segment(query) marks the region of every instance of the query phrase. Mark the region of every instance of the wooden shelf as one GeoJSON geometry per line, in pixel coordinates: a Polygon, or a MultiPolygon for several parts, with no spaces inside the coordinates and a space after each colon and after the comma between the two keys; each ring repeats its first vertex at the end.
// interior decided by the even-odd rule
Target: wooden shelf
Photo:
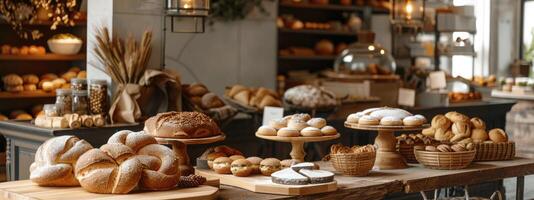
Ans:
{"type": "Polygon", "coordinates": [[[0,61],[81,61],[86,60],[86,55],[84,54],[70,55],[64,55],[49,53],[45,54],[47,55],[0,55],[0,61]]]}
{"type": "MultiPolygon", "coordinates": [[[[50,26],[54,23],[51,21],[37,21],[35,22],[30,24],[30,23],[25,24],[25,25],[30,26],[50,26]]],[[[61,27],[86,27],[87,25],[87,21],[76,21],[74,26],[60,25],[58,26],[61,27]]],[[[0,25],[8,25],[10,24],[5,21],[6,20],[0,19],[0,25]]]]}
{"type": "Polygon", "coordinates": [[[284,56],[280,55],[278,58],[281,60],[296,60],[315,61],[332,61],[336,59],[336,56],[332,55],[324,55],[306,56],[296,56],[292,55],[288,56],[284,56]]]}
{"type": "Polygon", "coordinates": [[[39,98],[55,98],[55,96],[56,96],[54,92],[34,91],[12,92],[7,92],[3,91],[1,92],[0,93],[0,100],[5,99],[20,99],[39,98]]]}
{"type": "Polygon", "coordinates": [[[280,7],[292,8],[307,9],[327,10],[338,11],[363,11],[366,7],[351,5],[348,6],[344,5],[329,4],[327,5],[312,4],[306,3],[290,3],[284,2],[286,3],[280,3],[280,7]]]}
{"type": "Polygon", "coordinates": [[[297,30],[286,28],[280,28],[278,29],[280,33],[286,33],[305,34],[313,34],[322,35],[341,36],[346,36],[355,37],[357,36],[357,32],[340,31],[328,30],[317,30],[303,29],[297,30]]]}

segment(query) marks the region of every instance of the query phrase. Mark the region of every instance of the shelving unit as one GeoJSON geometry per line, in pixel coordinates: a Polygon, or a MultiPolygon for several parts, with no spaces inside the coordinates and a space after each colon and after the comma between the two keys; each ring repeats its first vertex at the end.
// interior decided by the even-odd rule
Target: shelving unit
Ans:
{"type": "MultiPolygon", "coordinates": [[[[279,1],[278,8],[278,16],[291,15],[304,22],[319,22],[324,23],[332,21],[338,21],[345,24],[351,14],[354,14],[362,20],[362,31],[369,30],[370,22],[372,14],[381,13],[388,13],[389,11],[385,9],[377,9],[370,6],[348,5],[341,5],[334,1],[330,1],[330,3],[326,5],[307,3],[302,2],[298,3],[279,1]]],[[[322,39],[326,39],[332,42],[335,46],[341,43],[350,44],[358,41],[358,32],[344,29],[332,30],[298,29],[284,28],[278,28],[278,50],[286,49],[290,47],[303,47],[313,49],[316,43],[322,39]]],[[[337,55],[335,53],[331,55],[315,55],[311,56],[291,55],[282,55],[278,54],[277,61],[277,74],[287,77],[291,71],[307,71],[311,73],[316,73],[326,69],[332,69],[337,55]]],[[[290,79],[285,79],[285,90],[300,82],[290,79]]]]}
{"type": "MultiPolygon", "coordinates": [[[[34,45],[44,46],[48,52],[44,55],[20,55],[0,54],[0,78],[8,74],[13,73],[20,75],[29,74],[35,74],[38,76],[48,73],[60,74],[66,72],[70,67],[76,66],[85,69],[86,54],[85,49],[86,49],[87,21],[77,21],[74,26],[59,25],[56,30],[51,30],[50,27],[53,23],[52,21],[37,21],[31,24],[26,24],[27,28],[39,30],[44,35],[40,39],[34,40],[29,40],[21,39],[6,21],[0,19],[0,45],[8,44],[7,45],[19,47],[25,45],[27,46],[34,45]],[[60,33],[70,33],[79,37],[83,40],[83,44],[81,52],[76,55],[61,55],[52,53],[48,48],[47,40],[54,35],[60,33]]],[[[36,91],[8,92],[4,91],[3,83],[0,83],[0,113],[6,115],[12,111],[18,109],[25,110],[29,113],[30,109],[35,105],[51,103],[55,102],[55,92],[36,91]]]]}

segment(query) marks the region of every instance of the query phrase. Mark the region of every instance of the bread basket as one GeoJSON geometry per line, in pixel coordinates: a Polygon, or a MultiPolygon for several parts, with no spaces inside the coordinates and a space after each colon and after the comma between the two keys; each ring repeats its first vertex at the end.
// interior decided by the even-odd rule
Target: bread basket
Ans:
{"type": "Polygon", "coordinates": [[[417,161],[426,167],[431,169],[448,170],[461,169],[465,168],[471,164],[475,157],[476,150],[467,151],[463,152],[432,152],[428,151],[414,150],[417,161]]]}
{"type": "Polygon", "coordinates": [[[348,153],[334,154],[330,154],[330,160],[334,168],[339,172],[345,175],[352,176],[364,176],[368,175],[370,170],[373,168],[376,156],[376,152],[364,152],[362,153],[348,153]]]}
{"type": "Polygon", "coordinates": [[[515,142],[507,142],[505,143],[474,143],[474,146],[476,150],[476,155],[474,160],[477,161],[488,161],[505,160],[509,160],[514,158],[515,156],[515,142]]]}
{"type": "Polygon", "coordinates": [[[401,143],[399,144],[398,145],[398,149],[399,153],[403,156],[408,163],[418,163],[414,153],[414,148],[415,144],[409,144],[401,143]]]}

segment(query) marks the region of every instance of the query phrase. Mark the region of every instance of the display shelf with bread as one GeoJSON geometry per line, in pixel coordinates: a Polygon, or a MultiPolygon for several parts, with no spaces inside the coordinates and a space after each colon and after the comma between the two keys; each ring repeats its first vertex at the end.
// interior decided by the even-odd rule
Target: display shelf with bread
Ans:
{"type": "Polygon", "coordinates": [[[180,172],[184,175],[194,174],[194,170],[190,162],[189,156],[187,152],[187,145],[207,144],[225,140],[225,135],[221,131],[216,123],[210,118],[204,114],[197,112],[167,112],[165,113],[161,113],[146,120],[144,129],[147,134],[154,136],[159,143],[172,145],[173,150],[179,159],[180,172]]]}
{"type": "Polygon", "coordinates": [[[86,54],[66,55],[47,53],[49,54],[39,55],[0,55],[0,60],[7,61],[84,61],[86,58],[86,54]]]}
{"type": "Polygon", "coordinates": [[[274,90],[263,87],[256,88],[248,87],[240,85],[235,85],[226,88],[225,93],[225,100],[230,104],[240,111],[246,113],[262,113],[264,108],[268,106],[273,107],[282,107],[282,101],[278,93],[277,94],[274,90]]]}
{"type": "Polygon", "coordinates": [[[258,128],[255,135],[260,138],[280,142],[286,142],[291,143],[292,147],[290,155],[292,159],[303,162],[306,154],[304,150],[304,143],[311,142],[318,142],[332,140],[339,138],[341,136],[336,129],[331,126],[328,126],[326,120],[322,118],[313,118],[308,114],[296,114],[285,116],[284,118],[271,121],[268,125],[264,125],[258,128]]]}
{"type": "Polygon", "coordinates": [[[182,85],[184,101],[185,107],[184,105],[184,110],[189,110],[201,112],[206,114],[216,121],[220,124],[224,124],[224,123],[229,121],[237,114],[237,110],[233,107],[225,103],[219,96],[214,93],[210,92],[207,87],[203,84],[199,83],[195,83],[188,85],[182,85]]]}
{"type": "Polygon", "coordinates": [[[374,141],[378,148],[376,157],[375,166],[381,169],[400,169],[408,167],[405,159],[397,150],[397,140],[394,135],[394,131],[416,131],[421,130],[427,127],[425,117],[420,115],[414,115],[405,110],[396,108],[384,107],[377,108],[372,108],[356,113],[350,114],[345,122],[345,127],[352,129],[359,130],[377,131],[378,135],[374,141]]]}
{"type": "Polygon", "coordinates": [[[285,8],[306,9],[328,10],[335,11],[362,11],[367,7],[355,5],[329,4],[316,4],[299,1],[297,2],[287,2],[281,1],[280,6],[281,7],[285,8]]]}

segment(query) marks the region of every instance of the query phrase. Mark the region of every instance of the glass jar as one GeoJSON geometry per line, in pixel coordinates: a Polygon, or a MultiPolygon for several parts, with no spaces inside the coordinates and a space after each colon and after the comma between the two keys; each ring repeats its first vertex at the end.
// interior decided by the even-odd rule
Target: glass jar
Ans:
{"type": "Polygon", "coordinates": [[[71,81],[71,88],[73,91],[78,90],[87,90],[87,81],[86,79],[76,78],[72,78],[71,81]]]}
{"type": "Polygon", "coordinates": [[[108,105],[107,104],[107,81],[105,80],[91,80],[91,82],[89,88],[89,109],[92,114],[104,114],[106,111],[108,105]]]}
{"type": "Polygon", "coordinates": [[[58,117],[59,115],[55,104],[46,104],[43,106],[43,110],[46,117],[58,117]]]}
{"type": "Polygon", "coordinates": [[[79,91],[72,91],[72,113],[77,113],[75,114],[83,115],[88,114],[88,105],[87,90],[81,90],[79,91]]]}
{"type": "Polygon", "coordinates": [[[72,90],[70,89],[57,89],[56,92],[56,107],[58,111],[61,115],[65,114],[69,114],[72,113],[72,90]]]}

